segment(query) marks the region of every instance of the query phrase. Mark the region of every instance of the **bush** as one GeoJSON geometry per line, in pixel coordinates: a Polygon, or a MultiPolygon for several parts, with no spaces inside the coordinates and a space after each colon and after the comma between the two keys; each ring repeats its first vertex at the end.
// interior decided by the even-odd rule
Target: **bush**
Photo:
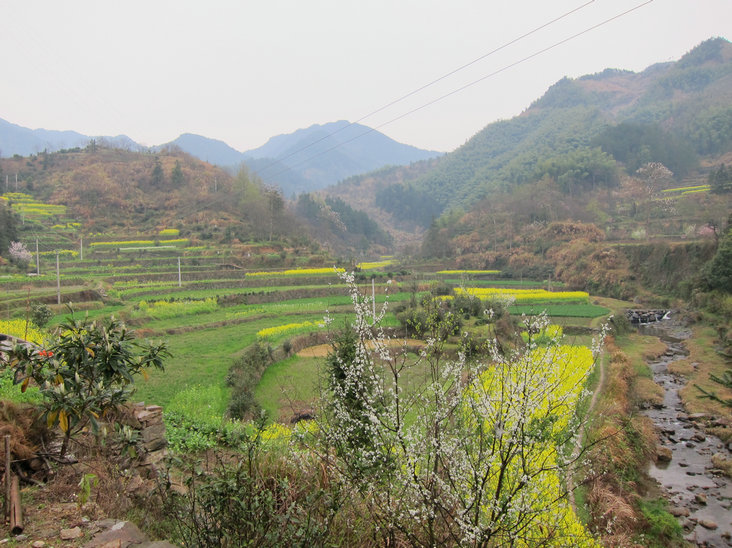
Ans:
{"type": "Polygon", "coordinates": [[[244,442],[242,458],[234,460],[216,453],[213,457],[215,464],[206,471],[199,465],[185,465],[190,471],[185,482],[188,488],[183,496],[169,489],[161,489],[163,515],[174,524],[176,540],[184,546],[208,547],[233,546],[305,546],[350,545],[347,539],[333,540],[334,533],[343,533],[344,529],[330,527],[345,497],[340,496],[336,482],[321,481],[319,466],[300,467],[294,461],[263,451],[264,423],[260,421],[251,437],[244,442]]]}
{"type": "Polygon", "coordinates": [[[273,360],[271,347],[257,342],[248,348],[243,356],[233,363],[227,375],[227,384],[233,388],[227,410],[227,415],[232,418],[239,419],[250,418],[258,413],[259,407],[255,400],[253,392],[259,381],[264,370],[271,364],[273,360]]]}
{"type": "Polygon", "coordinates": [[[677,541],[681,541],[683,533],[683,529],[676,518],[668,512],[666,499],[659,498],[645,501],[640,499],[639,504],[640,510],[647,523],[646,532],[644,536],[648,546],[654,546],[663,547],[668,546],[670,542],[677,541]]]}
{"type": "Polygon", "coordinates": [[[45,327],[48,322],[54,315],[52,310],[45,304],[40,303],[32,306],[31,313],[31,318],[34,324],[40,328],[45,327]]]}

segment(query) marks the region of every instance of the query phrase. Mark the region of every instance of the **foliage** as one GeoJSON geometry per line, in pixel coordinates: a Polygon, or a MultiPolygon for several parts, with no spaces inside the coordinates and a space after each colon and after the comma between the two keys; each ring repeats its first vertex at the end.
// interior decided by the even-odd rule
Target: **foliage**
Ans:
{"type": "Polygon", "coordinates": [[[131,318],[148,318],[161,319],[172,318],[180,316],[213,312],[218,309],[218,304],[216,299],[212,297],[199,300],[189,300],[169,301],[165,300],[153,301],[149,301],[141,300],[131,312],[131,318]]]}
{"type": "Polygon", "coordinates": [[[314,268],[292,269],[281,271],[254,271],[245,273],[247,277],[280,277],[297,276],[332,275],[340,272],[344,272],[344,268],[314,268]]]}
{"type": "Polygon", "coordinates": [[[134,240],[112,241],[99,241],[90,243],[89,247],[93,249],[103,249],[125,247],[130,247],[174,245],[187,245],[190,240],[186,238],[176,238],[178,239],[156,240],[134,240]]]}
{"type": "Polygon", "coordinates": [[[570,302],[576,302],[587,303],[589,296],[588,292],[583,291],[561,291],[553,292],[542,289],[525,289],[487,288],[474,288],[455,288],[455,295],[464,294],[481,298],[500,298],[518,303],[547,303],[570,302]]]}
{"type": "Polygon", "coordinates": [[[727,168],[723,162],[719,167],[711,171],[708,177],[708,182],[712,192],[716,194],[719,194],[732,192],[732,170],[727,169],[727,168]]]}
{"type": "MultiPolygon", "coordinates": [[[[732,222],[728,221],[728,225],[725,234],[720,240],[716,253],[711,261],[705,266],[703,274],[704,278],[709,289],[722,291],[728,293],[732,292],[732,222]]],[[[732,221],[732,215],[730,220],[732,221]]]]}
{"type": "Polygon", "coordinates": [[[429,193],[418,189],[411,185],[394,184],[378,189],[374,198],[375,205],[387,212],[400,221],[410,221],[427,228],[432,221],[442,213],[443,206],[429,193]]]}
{"type": "Polygon", "coordinates": [[[393,261],[389,259],[385,260],[372,262],[361,262],[356,265],[358,269],[363,270],[369,270],[383,268],[393,264],[393,261]]]}
{"type": "Polygon", "coordinates": [[[12,242],[16,240],[18,236],[17,235],[18,221],[17,216],[10,207],[5,199],[1,199],[0,202],[0,256],[7,256],[7,253],[12,242]]]}
{"type": "Polygon", "coordinates": [[[185,495],[179,495],[168,489],[163,490],[163,513],[175,525],[177,536],[183,546],[195,547],[246,546],[315,546],[334,545],[339,542],[332,538],[331,522],[343,502],[337,487],[318,480],[316,474],[305,470],[319,470],[314,463],[304,463],[300,468],[293,459],[279,457],[266,450],[266,429],[260,420],[255,426],[253,434],[244,441],[241,450],[241,457],[233,461],[221,454],[214,454],[214,465],[209,469],[193,465],[188,466],[185,495]]]}
{"type": "Polygon", "coordinates": [[[18,241],[12,241],[8,249],[8,254],[12,261],[16,263],[20,268],[25,268],[32,259],[32,255],[23,243],[18,241]]]}
{"type": "Polygon", "coordinates": [[[545,176],[549,176],[556,180],[563,192],[567,193],[603,187],[617,186],[618,180],[615,158],[596,147],[594,148],[578,148],[564,154],[553,156],[544,160],[537,166],[534,179],[538,180],[545,176]]]}
{"type": "MultiPolygon", "coordinates": [[[[317,434],[326,464],[356,491],[386,539],[401,535],[412,545],[429,546],[452,544],[484,546],[503,545],[595,546],[569,508],[560,475],[573,464],[562,451],[581,427],[574,420],[575,405],[582,395],[584,383],[593,366],[593,356],[588,348],[560,346],[541,348],[531,345],[502,352],[493,344],[484,360],[445,360],[441,343],[432,337],[417,360],[388,350],[388,338],[377,326],[385,308],[374,318],[369,300],[359,294],[351,276],[345,276],[356,313],[353,336],[333,354],[339,358],[331,363],[323,413],[317,434]],[[408,373],[421,362],[428,364],[426,378],[407,388],[408,373]]],[[[545,316],[528,326],[532,332],[547,327],[545,316]]]]}
{"type": "Polygon", "coordinates": [[[262,329],[257,332],[257,336],[259,340],[274,339],[285,333],[293,334],[306,332],[325,326],[321,323],[317,323],[309,321],[303,322],[295,322],[277,326],[262,329]]]}
{"type": "Polygon", "coordinates": [[[436,274],[451,275],[457,274],[466,275],[493,275],[500,274],[501,270],[441,270],[436,272],[436,274]]]}
{"type": "Polygon", "coordinates": [[[632,173],[645,164],[653,162],[665,164],[678,177],[682,177],[695,167],[698,161],[695,153],[690,143],[677,135],[665,131],[659,126],[655,124],[642,124],[627,122],[623,122],[615,126],[609,126],[595,139],[595,143],[600,146],[603,150],[625,165],[628,172],[632,173]]]}
{"type": "Polygon", "coordinates": [[[94,432],[99,431],[98,419],[127,401],[132,391],[135,376],[145,373],[148,368],[163,369],[163,360],[169,355],[164,344],[138,343],[125,325],[113,318],[105,321],[77,320],[72,316],[59,326],[59,334],[42,347],[20,344],[7,348],[8,361],[15,372],[15,381],[24,390],[32,379],[37,384],[44,399],[44,416],[49,427],[59,425],[65,436],[61,452],[63,457],[71,436],[90,423],[94,432]]]}
{"type": "Polygon", "coordinates": [[[22,319],[16,319],[14,320],[0,320],[0,333],[8,335],[25,340],[31,343],[39,345],[43,344],[47,337],[47,333],[41,329],[34,327],[34,325],[27,321],[22,319]]]}
{"type": "Polygon", "coordinates": [[[271,347],[260,342],[256,342],[248,348],[243,355],[232,364],[227,375],[227,384],[232,387],[232,391],[227,411],[228,416],[236,419],[249,418],[257,414],[259,408],[254,396],[254,392],[263,372],[273,361],[271,347]]]}
{"type": "Polygon", "coordinates": [[[45,327],[49,320],[53,317],[54,313],[48,306],[42,303],[36,303],[31,308],[31,319],[35,325],[41,328],[45,327]]]}
{"type": "Polygon", "coordinates": [[[548,325],[536,333],[532,333],[528,331],[521,331],[521,337],[526,344],[543,345],[552,344],[562,339],[563,334],[563,330],[561,326],[557,325],[548,325]]]}
{"type": "Polygon", "coordinates": [[[670,542],[682,542],[683,528],[675,517],[668,510],[667,503],[663,498],[648,500],[639,499],[638,503],[643,517],[647,522],[647,527],[646,534],[649,538],[654,540],[653,546],[668,546],[670,542]]]}

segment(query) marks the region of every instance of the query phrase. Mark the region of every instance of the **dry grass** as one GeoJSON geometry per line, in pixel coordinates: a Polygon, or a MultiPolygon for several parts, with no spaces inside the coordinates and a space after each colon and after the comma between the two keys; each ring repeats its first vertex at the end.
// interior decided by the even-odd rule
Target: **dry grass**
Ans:
{"type": "Polygon", "coordinates": [[[704,413],[716,418],[716,426],[708,426],[704,429],[725,441],[732,439],[732,409],[706,397],[696,386],[700,387],[709,392],[715,393],[722,399],[732,399],[732,390],[728,389],[712,380],[710,375],[721,376],[729,367],[723,356],[716,352],[715,347],[717,341],[715,332],[712,328],[704,326],[694,326],[691,338],[687,340],[687,348],[690,354],[686,359],[675,362],[671,368],[672,372],[684,376],[688,382],[686,386],[679,391],[680,396],[687,410],[691,413],[704,413]]]}
{"type": "MultiPolygon", "coordinates": [[[[637,376],[644,370],[638,366],[636,358],[632,359],[618,346],[613,338],[607,338],[606,351],[610,359],[607,369],[606,388],[599,401],[593,431],[593,438],[604,440],[590,456],[591,466],[596,475],[590,482],[587,497],[591,529],[601,535],[603,546],[635,546],[632,537],[642,531],[644,521],[635,503],[637,498],[645,489],[647,482],[642,472],[647,462],[654,457],[657,440],[655,429],[649,418],[636,414],[636,406],[639,400],[648,396],[636,393],[639,387],[646,393],[654,392],[647,383],[652,381],[646,377],[637,376]]],[[[623,339],[634,351],[636,355],[658,353],[658,349],[650,338],[640,339],[634,334],[623,339]]]]}

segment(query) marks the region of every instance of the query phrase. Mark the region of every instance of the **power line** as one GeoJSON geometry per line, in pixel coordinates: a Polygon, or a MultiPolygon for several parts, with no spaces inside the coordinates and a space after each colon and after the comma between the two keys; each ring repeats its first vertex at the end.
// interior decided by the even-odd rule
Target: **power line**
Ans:
{"type": "MultiPolygon", "coordinates": [[[[480,78],[462,86],[374,127],[330,148],[320,152],[287,168],[276,173],[272,176],[273,178],[293,168],[309,162],[312,160],[355,140],[371,133],[383,127],[421,110],[505,71],[555,48],[639,9],[644,6],[653,2],[655,0],[646,0],[646,1],[577,33],[524,57],[480,78]]],[[[308,147],[305,147],[292,154],[294,154],[308,147]]]]}
{"type": "Polygon", "coordinates": [[[359,123],[386,109],[391,107],[445,79],[506,48],[575,13],[593,3],[596,0],[589,0],[589,1],[521,35],[441,76],[394,100],[372,111],[358,119],[282,157],[276,159],[272,162],[264,167],[261,171],[265,171],[276,165],[286,159],[298,154],[354,125],[359,123]]]}

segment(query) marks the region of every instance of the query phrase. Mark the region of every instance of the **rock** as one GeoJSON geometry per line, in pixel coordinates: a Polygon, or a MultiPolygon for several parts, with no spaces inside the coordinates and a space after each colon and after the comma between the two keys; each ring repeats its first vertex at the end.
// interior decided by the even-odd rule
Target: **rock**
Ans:
{"type": "Polygon", "coordinates": [[[122,521],[114,524],[111,528],[96,535],[91,541],[84,545],[84,548],[112,548],[117,546],[124,547],[150,541],[140,530],[136,525],[130,522],[122,521]]]}
{"type": "Polygon", "coordinates": [[[60,538],[63,540],[71,540],[79,538],[84,535],[79,526],[73,528],[67,529],[62,529],[60,532],[60,538]]]}
{"type": "Polygon", "coordinates": [[[45,541],[39,540],[35,541],[31,544],[31,546],[33,548],[44,548],[46,545],[45,541]]]}
{"type": "Polygon", "coordinates": [[[706,495],[702,494],[697,494],[695,497],[695,502],[696,502],[701,505],[706,505],[707,503],[707,499],[706,495]]]}
{"type": "Polygon", "coordinates": [[[706,438],[703,434],[699,433],[696,433],[690,438],[694,441],[699,442],[703,442],[707,439],[706,438]]]}
{"type": "Polygon", "coordinates": [[[686,447],[689,448],[693,448],[697,446],[692,442],[688,441],[687,441],[685,444],[686,447]]]}
{"type": "Polygon", "coordinates": [[[672,507],[669,509],[669,513],[675,517],[689,517],[690,513],[689,509],[684,507],[672,507]]]}
{"type": "Polygon", "coordinates": [[[148,487],[146,483],[141,477],[140,475],[136,474],[131,479],[125,487],[125,492],[129,494],[133,494],[147,490],[148,487]]]}
{"type": "Polygon", "coordinates": [[[711,520],[703,519],[698,520],[698,524],[707,529],[711,530],[715,530],[718,528],[718,524],[715,522],[711,520]]]}
{"type": "Polygon", "coordinates": [[[703,413],[693,413],[695,414],[690,414],[688,417],[690,421],[698,422],[703,420],[707,418],[707,414],[703,413]]]}
{"type": "Polygon", "coordinates": [[[671,461],[673,455],[671,449],[663,446],[657,446],[656,451],[656,462],[664,462],[666,463],[671,461]]]}

